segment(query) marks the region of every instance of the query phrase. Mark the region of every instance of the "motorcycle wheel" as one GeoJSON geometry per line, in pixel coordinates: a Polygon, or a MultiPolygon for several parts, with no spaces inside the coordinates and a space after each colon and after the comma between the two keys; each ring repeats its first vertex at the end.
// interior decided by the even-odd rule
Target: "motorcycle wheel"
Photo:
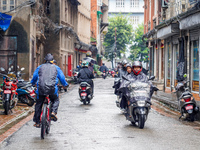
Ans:
{"type": "Polygon", "coordinates": [[[28,100],[27,105],[29,106],[33,106],[34,104],[34,99],[33,99],[30,97],[28,97],[28,98],[27,102],[28,100]]]}
{"type": "Polygon", "coordinates": [[[7,100],[4,104],[5,114],[8,115],[9,113],[9,109],[10,105],[8,101],[7,100]]]}
{"type": "Polygon", "coordinates": [[[47,106],[46,105],[48,104],[44,104],[43,109],[42,119],[41,124],[41,139],[44,139],[45,131],[46,133],[46,123],[47,117],[46,119],[47,115],[47,109],[46,108],[47,106]]]}
{"type": "Polygon", "coordinates": [[[193,114],[189,114],[189,120],[192,122],[194,122],[194,114],[192,113],[193,114]]]}
{"type": "Polygon", "coordinates": [[[83,104],[86,105],[86,100],[83,100],[83,104]]]}
{"type": "Polygon", "coordinates": [[[145,118],[144,114],[142,114],[138,116],[138,127],[141,129],[145,128],[144,127],[145,122],[145,118]]]}

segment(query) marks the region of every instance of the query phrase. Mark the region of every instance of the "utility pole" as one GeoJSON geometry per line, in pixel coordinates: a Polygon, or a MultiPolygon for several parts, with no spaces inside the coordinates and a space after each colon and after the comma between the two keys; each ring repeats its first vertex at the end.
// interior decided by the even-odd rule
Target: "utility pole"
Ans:
{"type": "Polygon", "coordinates": [[[117,49],[116,42],[116,34],[117,30],[115,26],[115,47],[114,51],[115,61],[114,65],[115,63],[115,68],[116,66],[116,47],[117,49]]]}

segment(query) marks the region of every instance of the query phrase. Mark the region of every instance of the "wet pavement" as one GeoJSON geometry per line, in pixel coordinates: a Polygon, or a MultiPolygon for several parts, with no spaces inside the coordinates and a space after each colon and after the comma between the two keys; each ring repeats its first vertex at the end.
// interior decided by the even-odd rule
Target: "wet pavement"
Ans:
{"type": "MultiPolygon", "coordinates": [[[[50,134],[46,136],[44,140],[41,140],[40,135],[40,129],[34,128],[32,120],[28,122],[9,138],[3,142],[0,148],[4,150],[11,149],[29,150],[36,149],[49,149],[72,150],[122,150],[135,149],[144,150],[142,149],[163,150],[180,149],[182,150],[187,149],[194,150],[199,149],[200,145],[199,144],[200,131],[189,124],[183,122],[172,116],[176,116],[176,114],[171,114],[166,111],[152,109],[151,110],[146,123],[144,129],[140,129],[136,126],[131,125],[130,121],[127,121],[115,104],[116,97],[113,93],[112,87],[114,80],[113,78],[104,79],[95,79],[94,83],[95,87],[95,96],[89,105],[84,105],[79,101],[78,90],[78,85],[75,85],[72,90],[65,94],[61,99],[58,115],[58,121],[52,123],[50,134]]],[[[156,107],[156,102],[154,104],[156,107]]]]}

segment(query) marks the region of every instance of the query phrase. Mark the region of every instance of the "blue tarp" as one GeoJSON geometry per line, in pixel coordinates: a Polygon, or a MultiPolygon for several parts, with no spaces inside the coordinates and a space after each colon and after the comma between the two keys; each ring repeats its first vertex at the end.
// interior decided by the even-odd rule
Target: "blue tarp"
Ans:
{"type": "Polygon", "coordinates": [[[5,14],[0,12],[0,28],[4,30],[2,31],[6,31],[10,25],[11,20],[12,16],[5,14]]]}

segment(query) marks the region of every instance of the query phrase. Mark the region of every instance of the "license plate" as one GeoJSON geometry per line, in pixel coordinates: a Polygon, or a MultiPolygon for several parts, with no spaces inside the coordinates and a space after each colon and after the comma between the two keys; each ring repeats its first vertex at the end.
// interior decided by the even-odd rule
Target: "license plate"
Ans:
{"type": "Polygon", "coordinates": [[[36,95],[33,93],[29,95],[32,96],[32,97],[36,95]]]}
{"type": "Polygon", "coordinates": [[[193,109],[193,105],[188,105],[190,106],[186,106],[185,109],[188,110],[193,109]]]}
{"type": "Polygon", "coordinates": [[[4,90],[4,93],[7,94],[11,94],[11,91],[9,90],[4,90]]]}
{"type": "Polygon", "coordinates": [[[81,93],[81,96],[87,96],[87,93],[81,93]]]}

